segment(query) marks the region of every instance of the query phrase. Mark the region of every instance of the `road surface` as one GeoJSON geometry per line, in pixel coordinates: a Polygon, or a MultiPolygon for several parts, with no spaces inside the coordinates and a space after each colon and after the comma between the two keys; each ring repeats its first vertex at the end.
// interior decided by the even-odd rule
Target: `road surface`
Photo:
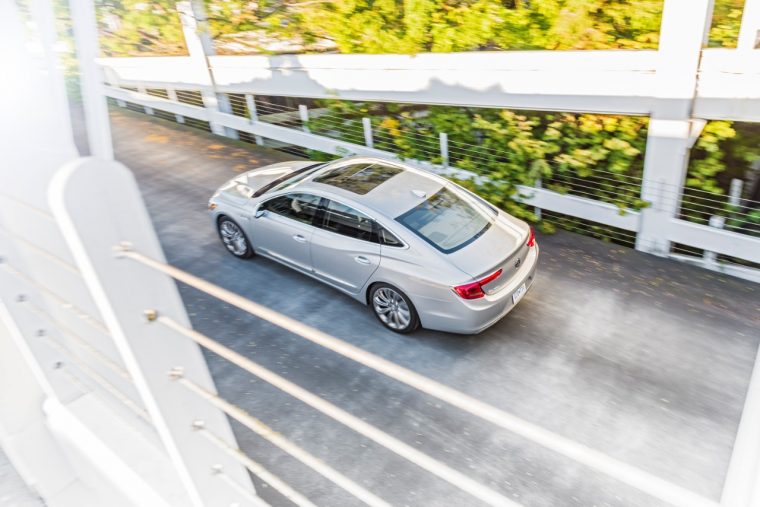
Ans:
{"type": "MultiPolygon", "coordinates": [[[[540,236],[541,256],[537,282],[518,308],[491,329],[475,337],[423,331],[410,335],[396,335],[378,324],[368,308],[311,279],[265,259],[238,260],[224,251],[206,215],[206,203],[214,188],[239,172],[293,157],[281,153],[233,141],[129,111],[114,110],[112,116],[116,157],[134,171],[170,263],[244,296],[493,405],[531,423],[716,501],[720,496],[760,338],[760,286],[570,233],[540,236]]],[[[524,506],[663,506],[657,499],[524,438],[480,420],[187,287],[180,287],[194,326],[201,331],[524,506]]],[[[220,393],[395,506],[476,506],[479,501],[209,353],[209,364],[220,393]]],[[[321,506],[359,505],[353,497],[237,424],[234,428],[242,449],[321,506]]],[[[274,506],[290,505],[281,495],[257,481],[260,494],[274,506]]]]}

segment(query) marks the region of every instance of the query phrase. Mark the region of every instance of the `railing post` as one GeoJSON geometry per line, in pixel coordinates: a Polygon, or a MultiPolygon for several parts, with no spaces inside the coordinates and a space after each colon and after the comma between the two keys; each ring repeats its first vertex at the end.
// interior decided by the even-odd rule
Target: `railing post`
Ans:
{"type": "MultiPolygon", "coordinates": [[[[708,269],[715,270],[717,267],[717,252],[705,251],[703,254],[703,266],[708,269]]],[[[712,215],[709,220],[709,226],[720,229],[723,229],[725,224],[725,217],[717,215],[712,215]]]]}
{"type": "Polygon", "coordinates": [[[371,119],[365,116],[362,120],[365,144],[368,148],[373,148],[374,146],[371,119]]]}
{"type": "Polygon", "coordinates": [[[740,206],[741,202],[741,198],[744,184],[743,180],[737,178],[733,178],[730,183],[729,196],[729,204],[734,207],[740,206]]]}
{"type": "MultiPolygon", "coordinates": [[[[173,102],[179,102],[177,94],[175,89],[173,88],[167,88],[167,93],[168,99],[172,101],[173,102]]],[[[183,116],[179,114],[175,114],[175,118],[177,122],[181,124],[185,123],[185,121],[184,116],[183,116]]]]}
{"type": "Polygon", "coordinates": [[[301,120],[303,127],[302,126],[303,131],[309,133],[310,131],[308,125],[309,117],[308,110],[307,106],[303,105],[304,104],[299,104],[298,108],[300,120],[301,120]]]}
{"type": "MultiPolygon", "coordinates": [[[[248,111],[251,123],[258,123],[258,117],[255,99],[255,96],[251,94],[245,94],[245,98],[248,111]]],[[[255,135],[254,137],[257,145],[263,145],[263,138],[259,135],[255,135]]]]}
{"type": "Polygon", "coordinates": [[[440,132],[439,135],[440,153],[442,161],[442,165],[445,169],[449,167],[449,159],[448,142],[448,138],[447,133],[440,132]]]}
{"type": "Polygon", "coordinates": [[[222,466],[225,475],[255,496],[255,491],[246,470],[235,461],[221,454],[194,430],[193,422],[201,420],[204,426],[234,445],[235,439],[225,415],[202,399],[183,389],[172,380],[171,375],[179,371],[184,377],[204,385],[204,389],[216,391],[202,354],[195,344],[153,322],[160,315],[170,316],[189,327],[189,320],[176,287],[171,279],[119,258],[119,248],[134,248],[154,259],[165,260],[133,175],[122,164],[90,158],[67,163],[52,179],[48,194],[51,209],[82,276],[108,329],[161,440],[194,506],[229,505],[251,506],[253,503],[212,474],[213,467],[222,466]]]}
{"type": "MultiPolygon", "coordinates": [[[[139,93],[146,95],[148,95],[146,87],[141,83],[137,85],[137,89],[139,93]]],[[[155,114],[152,108],[148,106],[143,106],[143,107],[145,114],[151,115],[155,114]]]]}
{"type": "Polygon", "coordinates": [[[677,216],[680,207],[681,193],[687,169],[689,151],[705,122],[691,120],[691,115],[696,89],[698,68],[702,49],[705,43],[712,16],[712,0],[665,0],[658,53],[655,99],[649,125],[645,157],[641,196],[650,206],[642,210],[639,229],[636,240],[636,249],[664,256],[670,253],[671,243],[669,239],[670,221],[677,216]]]}

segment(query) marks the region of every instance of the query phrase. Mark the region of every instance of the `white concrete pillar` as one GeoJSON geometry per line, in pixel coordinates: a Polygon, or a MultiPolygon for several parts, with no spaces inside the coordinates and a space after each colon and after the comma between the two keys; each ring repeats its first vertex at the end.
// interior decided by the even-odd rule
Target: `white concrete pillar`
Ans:
{"type": "Polygon", "coordinates": [[[745,0],[740,32],[738,41],[737,48],[741,50],[749,50],[760,49],[760,0],[745,0]]]}
{"type": "Polygon", "coordinates": [[[75,1],[69,3],[79,66],[82,96],[90,151],[93,156],[109,160],[114,156],[111,136],[110,121],[106,96],[103,89],[104,76],[102,70],[95,60],[99,55],[98,33],[94,2],[79,2],[75,1]]]}
{"type": "Polygon", "coordinates": [[[655,100],[650,120],[645,157],[641,197],[651,205],[641,211],[640,229],[637,235],[636,246],[638,250],[665,256],[670,252],[669,230],[670,220],[678,214],[682,189],[687,169],[689,150],[704,125],[703,121],[692,121],[691,116],[697,81],[697,74],[702,49],[706,42],[712,16],[713,0],[666,0],[664,6],[658,54],[655,100]]]}
{"type": "Polygon", "coordinates": [[[165,276],[118,256],[118,247],[125,242],[151,258],[164,262],[164,256],[132,173],[120,164],[92,159],[79,159],[64,166],[52,179],[48,193],[51,210],[84,281],[107,328],[175,470],[185,487],[188,499],[183,505],[198,507],[213,505],[254,506],[241,493],[230,488],[211,473],[214,467],[222,466],[225,473],[255,498],[255,489],[245,468],[210,445],[192,429],[196,420],[234,446],[235,438],[224,413],[171,381],[170,372],[180,367],[186,377],[204,385],[204,389],[215,392],[214,384],[201,351],[194,342],[149,322],[158,314],[169,316],[190,328],[190,323],[174,282],[165,276]],[[101,190],[119,188],[110,194],[101,190]]]}
{"type": "Polygon", "coordinates": [[[232,112],[226,95],[218,94],[213,74],[210,66],[209,57],[214,55],[213,43],[208,32],[208,24],[202,0],[193,0],[192,2],[182,1],[177,3],[177,8],[182,23],[183,33],[188,51],[198,73],[201,86],[201,93],[204,106],[209,112],[211,131],[215,134],[233,138],[238,138],[236,130],[225,127],[215,119],[219,112],[232,112]]]}

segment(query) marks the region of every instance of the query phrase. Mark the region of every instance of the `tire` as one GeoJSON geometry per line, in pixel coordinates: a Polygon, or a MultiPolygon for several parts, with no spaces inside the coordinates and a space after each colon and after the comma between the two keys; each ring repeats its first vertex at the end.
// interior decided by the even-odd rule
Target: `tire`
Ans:
{"type": "Polygon", "coordinates": [[[420,324],[419,317],[410,299],[399,289],[389,284],[383,283],[378,283],[372,286],[369,297],[369,304],[373,312],[379,321],[387,328],[394,332],[402,334],[407,334],[416,330],[420,324]]]}
{"type": "Polygon", "coordinates": [[[217,222],[217,230],[220,238],[227,251],[236,257],[244,259],[253,256],[253,249],[248,239],[240,226],[230,218],[223,216],[217,222]]]}

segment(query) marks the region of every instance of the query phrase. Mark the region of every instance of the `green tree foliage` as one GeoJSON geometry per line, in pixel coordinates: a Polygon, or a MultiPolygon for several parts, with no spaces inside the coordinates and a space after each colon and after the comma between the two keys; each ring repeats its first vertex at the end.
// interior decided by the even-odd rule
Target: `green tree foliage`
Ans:
{"type": "Polygon", "coordinates": [[[147,54],[157,56],[179,55],[186,54],[186,50],[179,15],[176,9],[176,0],[96,0],[97,15],[101,30],[100,44],[103,54],[107,56],[143,56],[147,54]]]}
{"type": "Polygon", "coordinates": [[[742,11],[745,0],[715,0],[713,18],[711,29],[709,35],[709,47],[723,47],[732,48],[736,47],[738,36],[740,30],[742,11]]]}
{"type": "Polygon", "coordinates": [[[294,24],[321,31],[322,36],[332,38],[342,53],[405,53],[513,49],[656,48],[663,0],[513,0],[509,1],[483,0],[336,0],[332,2],[314,2],[300,10],[293,20],[294,24]]]}

